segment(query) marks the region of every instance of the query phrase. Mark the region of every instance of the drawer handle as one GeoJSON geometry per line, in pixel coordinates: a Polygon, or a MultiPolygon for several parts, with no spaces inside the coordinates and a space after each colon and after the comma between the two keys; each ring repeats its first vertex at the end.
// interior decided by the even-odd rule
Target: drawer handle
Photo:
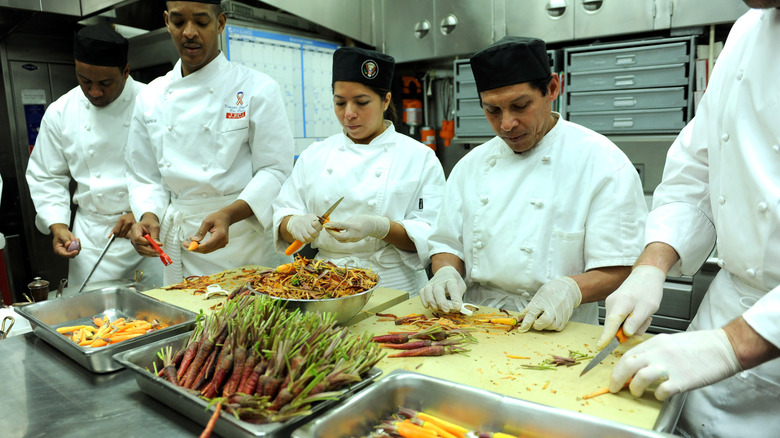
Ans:
{"type": "Polygon", "coordinates": [[[615,60],[617,66],[635,64],[636,62],[636,55],[632,54],[628,55],[618,55],[615,60]]]}
{"type": "Polygon", "coordinates": [[[427,20],[423,20],[423,21],[416,23],[414,27],[414,34],[417,39],[421,39],[428,35],[431,27],[431,23],[427,20]]]}
{"type": "Polygon", "coordinates": [[[634,126],[633,118],[627,117],[625,118],[614,118],[613,121],[613,128],[630,128],[634,126]]]}
{"type": "Polygon", "coordinates": [[[635,84],[635,76],[633,75],[624,75],[622,76],[614,76],[615,86],[630,86],[635,84]]]}
{"type": "Polygon", "coordinates": [[[632,97],[616,97],[613,101],[613,106],[616,107],[626,107],[635,106],[637,102],[635,101],[637,100],[632,97]]]}

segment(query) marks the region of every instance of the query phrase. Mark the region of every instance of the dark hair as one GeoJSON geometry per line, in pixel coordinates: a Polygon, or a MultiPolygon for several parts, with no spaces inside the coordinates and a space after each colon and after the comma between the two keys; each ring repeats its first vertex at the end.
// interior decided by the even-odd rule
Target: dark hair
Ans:
{"type": "MultiPolygon", "coordinates": [[[[546,96],[549,89],[549,86],[552,80],[552,73],[549,77],[541,79],[530,81],[528,83],[531,88],[539,90],[542,96],[546,96]]],[[[478,93],[480,107],[482,107],[482,102],[481,95],[482,94],[478,93]]]]}
{"type": "MultiPolygon", "coordinates": [[[[218,16],[223,13],[225,13],[225,11],[221,3],[219,4],[212,4],[215,15],[218,16]]],[[[175,0],[165,0],[166,10],[169,10],[168,3],[171,1],[177,1],[175,0]]]]}
{"type": "MultiPolygon", "coordinates": [[[[395,125],[398,121],[397,111],[392,98],[391,98],[387,108],[383,114],[383,118],[391,121],[395,125]]],[[[386,89],[378,88],[366,85],[364,85],[376,94],[383,100],[391,91],[386,89]]],[[[331,84],[332,93],[335,92],[334,87],[335,83],[331,84]]]]}

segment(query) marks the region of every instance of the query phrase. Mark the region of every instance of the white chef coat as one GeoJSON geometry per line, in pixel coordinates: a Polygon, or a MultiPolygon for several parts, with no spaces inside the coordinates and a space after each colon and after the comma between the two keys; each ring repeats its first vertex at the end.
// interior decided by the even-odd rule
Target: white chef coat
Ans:
{"type": "Polygon", "coordinates": [[[427,281],[421,257],[427,254],[431,226],[439,210],[445,182],[442,167],[432,150],[418,141],[397,132],[389,121],[385,121],[386,130],[367,144],[356,144],[342,132],[308,147],[298,158],[291,176],[284,185],[274,205],[274,224],[276,249],[282,253],[289,244],[280,237],[278,227],[284,217],[297,214],[323,214],[340,196],[345,198],[329,218],[333,221],[343,221],[354,215],[362,214],[383,216],[402,225],[417,248],[417,252],[404,251],[379,239],[368,237],[357,242],[341,243],[324,231],[312,242],[312,246],[319,249],[317,257],[330,260],[337,264],[370,268],[379,273],[382,286],[407,291],[414,297],[427,281]]]}
{"type": "MultiPolygon", "coordinates": [[[[71,198],[69,188],[71,177],[77,184],[72,200],[78,207],[71,231],[81,241],[81,251],[75,258],[69,259],[69,285],[79,287],[96,262],[120,216],[130,212],[123,157],[135,99],[144,86],[128,76],[123,91],[115,101],[103,108],[92,106],[78,85],[49,105],[41,122],[40,130],[27,167],[26,177],[37,213],[35,224],[39,231],[48,235],[52,224],[61,223],[68,225],[71,221],[71,198]]],[[[134,270],[143,270],[145,281],[150,285],[160,285],[162,269],[136,253],[129,239],[117,238],[101,261],[90,281],[134,278],[134,270]]]]}
{"type": "MultiPolygon", "coordinates": [[[[711,285],[689,329],[700,330],[721,327],[741,315],[753,329],[774,345],[780,347],[780,251],[780,125],[776,122],[780,109],[780,55],[776,49],[780,38],[780,10],[750,10],[735,23],[715,67],[694,121],[687,126],[669,150],[663,178],[654,195],[654,209],[647,219],[646,242],[660,241],[670,244],[682,258],[669,275],[693,275],[710,254],[717,237],[717,252],[721,269],[711,285]]],[[[751,436],[774,436],[780,428],[777,399],[780,392],[780,361],[774,360],[707,387],[689,392],[679,424],[681,434],[701,436],[744,436],[747,430],[751,436]]]]}
{"type": "MultiPolygon", "coordinates": [[[[0,250],[4,249],[5,245],[5,238],[2,232],[0,232],[0,250]]],[[[1,204],[2,196],[2,192],[3,184],[2,177],[0,174],[0,206],[1,204]]]]}
{"type": "Polygon", "coordinates": [[[161,239],[174,262],[166,269],[164,282],[179,282],[183,276],[209,274],[247,264],[275,266],[291,259],[273,251],[272,222],[272,203],[292,168],[294,144],[279,85],[266,74],[228,61],[221,52],[215,59],[197,71],[182,78],[180,59],[168,74],[152,81],[138,97],[131,125],[126,158],[128,162],[128,184],[131,190],[131,207],[138,220],[146,212],[154,213],[162,221],[161,239]],[[255,216],[231,225],[228,246],[209,254],[200,254],[181,251],[181,244],[195,234],[205,216],[237,200],[247,201],[255,216]]]}
{"type": "MultiPolygon", "coordinates": [[[[632,265],[643,249],[642,227],[648,210],[636,170],[626,156],[604,136],[562,119],[559,114],[553,113],[559,120],[535,148],[520,154],[514,153],[501,138],[496,137],[477,147],[458,162],[448,178],[444,201],[431,241],[430,254],[451,253],[465,261],[467,292],[464,300],[480,305],[522,310],[543,284],[558,277],[579,274],[595,268],[632,265]]],[[[597,324],[597,303],[587,303],[576,308],[571,320],[597,324]]]]}

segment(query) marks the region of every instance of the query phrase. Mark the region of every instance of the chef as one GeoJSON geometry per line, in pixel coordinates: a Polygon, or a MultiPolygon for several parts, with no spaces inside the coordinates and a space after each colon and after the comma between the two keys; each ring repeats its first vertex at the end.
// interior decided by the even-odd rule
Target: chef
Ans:
{"type": "Polygon", "coordinates": [[[694,275],[717,243],[718,271],[687,333],[656,336],[625,353],[613,370],[609,389],[617,392],[631,376],[630,391],[639,397],[650,385],[657,386],[655,394],[661,401],[679,392],[689,391],[677,428],[683,436],[776,436],[780,427],[777,398],[780,393],[780,304],[780,233],[780,178],[777,170],[780,163],[780,127],[776,121],[780,104],[780,56],[776,45],[780,38],[780,0],[744,0],[752,9],[735,23],[714,69],[694,120],[687,125],[668,151],[662,183],[656,188],[646,230],[647,245],[626,282],[606,300],[606,320],[600,347],[610,341],[623,321],[626,335],[641,333],[662,299],[665,275],[694,275]]]}
{"type": "Polygon", "coordinates": [[[52,234],[53,251],[59,256],[69,258],[68,280],[71,286],[80,286],[95,265],[110,236],[114,235],[118,240],[112,242],[90,281],[133,278],[135,270],[142,270],[144,281],[150,285],[160,284],[162,269],[136,253],[127,237],[135,221],[130,211],[124,161],[119,159],[124,153],[136,96],[144,86],[129,76],[128,41],[106,24],[83,27],[74,37],[75,74],[79,85],[52,103],[45,112],[26,172],[26,178],[37,213],[35,224],[42,233],[52,234]],[[72,202],[78,206],[71,230],[71,197],[68,185],[75,180],[76,187],[72,202]]]}
{"type": "Polygon", "coordinates": [[[433,277],[419,294],[424,305],[447,311],[459,311],[463,300],[480,305],[522,311],[520,330],[562,330],[568,320],[597,324],[597,301],[603,299],[624,280],[642,248],[642,230],[647,208],[637,172],[626,156],[608,139],[588,129],[565,120],[550,108],[560,89],[559,76],[551,71],[545,43],[537,38],[506,37],[472,56],[470,62],[485,115],[497,136],[474,149],[458,162],[448,178],[444,200],[430,243],[433,277]]]}
{"type": "Polygon", "coordinates": [[[164,16],[165,24],[180,55],[180,59],[169,73],[152,81],[137,99],[126,156],[132,209],[139,221],[132,229],[133,242],[140,255],[159,257],[143,235],[147,233],[161,243],[173,262],[164,269],[164,284],[172,284],[189,275],[205,275],[248,264],[275,266],[291,259],[273,251],[272,203],[292,168],[294,143],[278,83],[265,74],[228,61],[219,49],[219,39],[227,20],[217,0],[199,1],[168,1],[164,16]],[[201,242],[198,248],[189,252],[185,247],[192,241],[201,242]]]}
{"type": "Polygon", "coordinates": [[[394,58],[377,52],[353,47],[343,47],[333,54],[332,79],[334,111],[344,131],[308,147],[300,156],[274,205],[274,219],[277,250],[282,251],[295,239],[319,249],[317,257],[329,260],[337,264],[370,268],[379,274],[382,286],[407,291],[415,295],[427,280],[419,253],[427,254],[427,243],[433,222],[439,210],[445,182],[442,167],[432,150],[418,141],[395,131],[393,123],[389,120],[394,114],[390,91],[394,70],[394,58]],[[326,233],[321,233],[323,226],[318,217],[343,195],[343,200],[334,211],[326,233]]]}

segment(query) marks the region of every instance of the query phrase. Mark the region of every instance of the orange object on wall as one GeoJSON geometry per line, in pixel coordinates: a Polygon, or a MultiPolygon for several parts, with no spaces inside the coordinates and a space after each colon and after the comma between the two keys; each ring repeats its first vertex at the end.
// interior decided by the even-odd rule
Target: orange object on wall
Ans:
{"type": "Polygon", "coordinates": [[[451,142],[455,135],[454,132],[454,120],[442,120],[442,127],[439,134],[443,141],[445,146],[450,146],[451,142]]]}

